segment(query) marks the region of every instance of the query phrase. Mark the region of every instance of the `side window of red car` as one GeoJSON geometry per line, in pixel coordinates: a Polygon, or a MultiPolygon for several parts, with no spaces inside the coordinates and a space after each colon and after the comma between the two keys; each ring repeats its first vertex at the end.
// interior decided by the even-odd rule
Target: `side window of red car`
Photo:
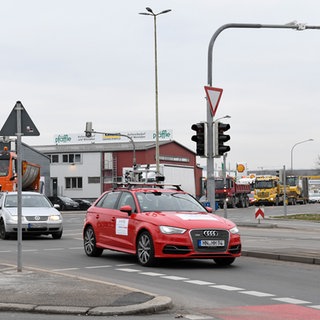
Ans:
{"type": "Polygon", "coordinates": [[[132,207],[132,212],[136,212],[136,207],[134,199],[131,193],[127,192],[123,192],[120,198],[118,205],[118,209],[120,209],[122,206],[129,205],[132,207]]]}
{"type": "Polygon", "coordinates": [[[98,201],[99,202],[95,205],[98,207],[114,209],[118,198],[120,193],[121,192],[110,192],[106,194],[98,201]]]}

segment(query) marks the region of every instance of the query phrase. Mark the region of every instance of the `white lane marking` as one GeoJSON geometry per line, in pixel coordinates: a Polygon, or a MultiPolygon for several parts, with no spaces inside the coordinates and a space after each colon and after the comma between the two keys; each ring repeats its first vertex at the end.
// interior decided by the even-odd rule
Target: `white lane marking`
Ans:
{"type": "Polygon", "coordinates": [[[188,280],[189,278],[182,277],[178,276],[161,276],[161,278],[172,280],[181,280],[179,281],[184,280],[188,280]]]}
{"type": "Polygon", "coordinates": [[[89,269],[94,269],[105,268],[109,268],[113,266],[109,265],[100,265],[98,266],[88,266],[84,268],[89,269]]]}
{"type": "Polygon", "coordinates": [[[37,252],[41,250],[38,249],[23,249],[22,252],[37,252]]]}
{"type": "Polygon", "coordinates": [[[320,311],[320,305],[311,305],[313,306],[308,306],[315,309],[319,309],[320,311]]]}
{"type": "Polygon", "coordinates": [[[216,319],[210,316],[196,315],[180,315],[184,318],[192,320],[206,320],[213,319],[213,320],[216,319]]]}
{"type": "Polygon", "coordinates": [[[240,293],[241,293],[254,296],[259,297],[271,297],[276,295],[272,294],[256,291],[240,291],[240,293]]]}
{"type": "Polygon", "coordinates": [[[141,270],[136,269],[124,268],[116,268],[116,270],[127,272],[140,272],[141,270]]]}
{"type": "Polygon", "coordinates": [[[141,272],[142,275],[153,276],[165,276],[165,274],[152,272],[141,272]]]}
{"type": "Polygon", "coordinates": [[[54,272],[67,271],[78,270],[81,268],[77,268],[73,267],[75,268],[67,268],[55,269],[50,270],[54,272]]]}
{"type": "Polygon", "coordinates": [[[79,250],[79,249],[83,250],[83,247],[70,247],[67,249],[72,250],[79,250]]]}
{"type": "Polygon", "coordinates": [[[115,265],[118,267],[131,266],[136,264],[117,264],[119,265],[115,265]]]}
{"type": "Polygon", "coordinates": [[[200,285],[214,285],[215,283],[205,281],[197,280],[187,280],[184,282],[188,283],[200,285]]]}
{"type": "Polygon", "coordinates": [[[211,287],[224,290],[231,291],[240,291],[245,290],[245,289],[237,287],[226,285],[211,285],[213,286],[209,286],[211,287]]]}
{"type": "Polygon", "coordinates": [[[273,298],[273,300],[279,301],[292,304],[306,304],[311,303],[311,302],[298,299],[291,298],[287,297],[282,297],[284,298],[273,298]]]}

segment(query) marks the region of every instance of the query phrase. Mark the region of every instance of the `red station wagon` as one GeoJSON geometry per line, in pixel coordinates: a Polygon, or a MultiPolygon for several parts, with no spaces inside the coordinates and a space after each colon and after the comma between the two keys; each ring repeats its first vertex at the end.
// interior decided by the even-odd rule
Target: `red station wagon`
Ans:
{"type": "Polygon", "coordinates": [[[241,241],[239,231],[235,223],[212,213],[211,208],[205,208],[191,195],[181,190],[179,186],[169,188],[164,185],[135,183],[113,189],[102,194],[87,211],[84,223],[83,231],[84,251],[89,256],[100,256],[105,249],[123,252],[136,255],[139,263],[144,266],[152,266],[159,258],[192,259],[213,259],[216,264],[223,265],[231,265],[237,257],[241,256],[241,241]]]}

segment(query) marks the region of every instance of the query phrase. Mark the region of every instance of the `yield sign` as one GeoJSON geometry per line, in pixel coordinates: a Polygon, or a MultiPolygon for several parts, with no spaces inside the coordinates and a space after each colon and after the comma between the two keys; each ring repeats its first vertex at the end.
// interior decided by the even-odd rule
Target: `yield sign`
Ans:
{"type": "Polygon", "coordinates": [[[255,217],[256,219],[260,219],[260,218],[264,219],[264,209],[259,207],[255,209],[255,217]]]}
{"type": "Polygon", "coordinates": [[[205,86],[206,95],[209,102],[210,107],[211,111],[212,117],[214,117],[216,113],[220,100],[223,91],[224,90],[220,88],[208,87],[210,86],[205,86]]]}

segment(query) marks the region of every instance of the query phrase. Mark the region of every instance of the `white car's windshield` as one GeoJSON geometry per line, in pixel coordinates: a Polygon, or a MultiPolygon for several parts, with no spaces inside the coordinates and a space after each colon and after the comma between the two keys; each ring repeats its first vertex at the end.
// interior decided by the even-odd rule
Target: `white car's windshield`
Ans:
{"type": "MultiPolygon", "coordinates": [[[[45,197],[41,195],[22,195],[22,207],[51,207],[51,205],[45,197]]],[[[5,207],[17,207],[18,199],[17,200],[17,195],[7,195],[5,201],[5,207]]]]}
{"type": "Polygon", "coordinates": [[[205,208],[201,205],[198,201],[188,194],[179,193],[171,192],[141,192],[137,193],[137,198],[139,202],[141,210],[144,212],[155,211],[171,211],[178,212],[182,211],[197,212],[206,212],[205,208]]]}

